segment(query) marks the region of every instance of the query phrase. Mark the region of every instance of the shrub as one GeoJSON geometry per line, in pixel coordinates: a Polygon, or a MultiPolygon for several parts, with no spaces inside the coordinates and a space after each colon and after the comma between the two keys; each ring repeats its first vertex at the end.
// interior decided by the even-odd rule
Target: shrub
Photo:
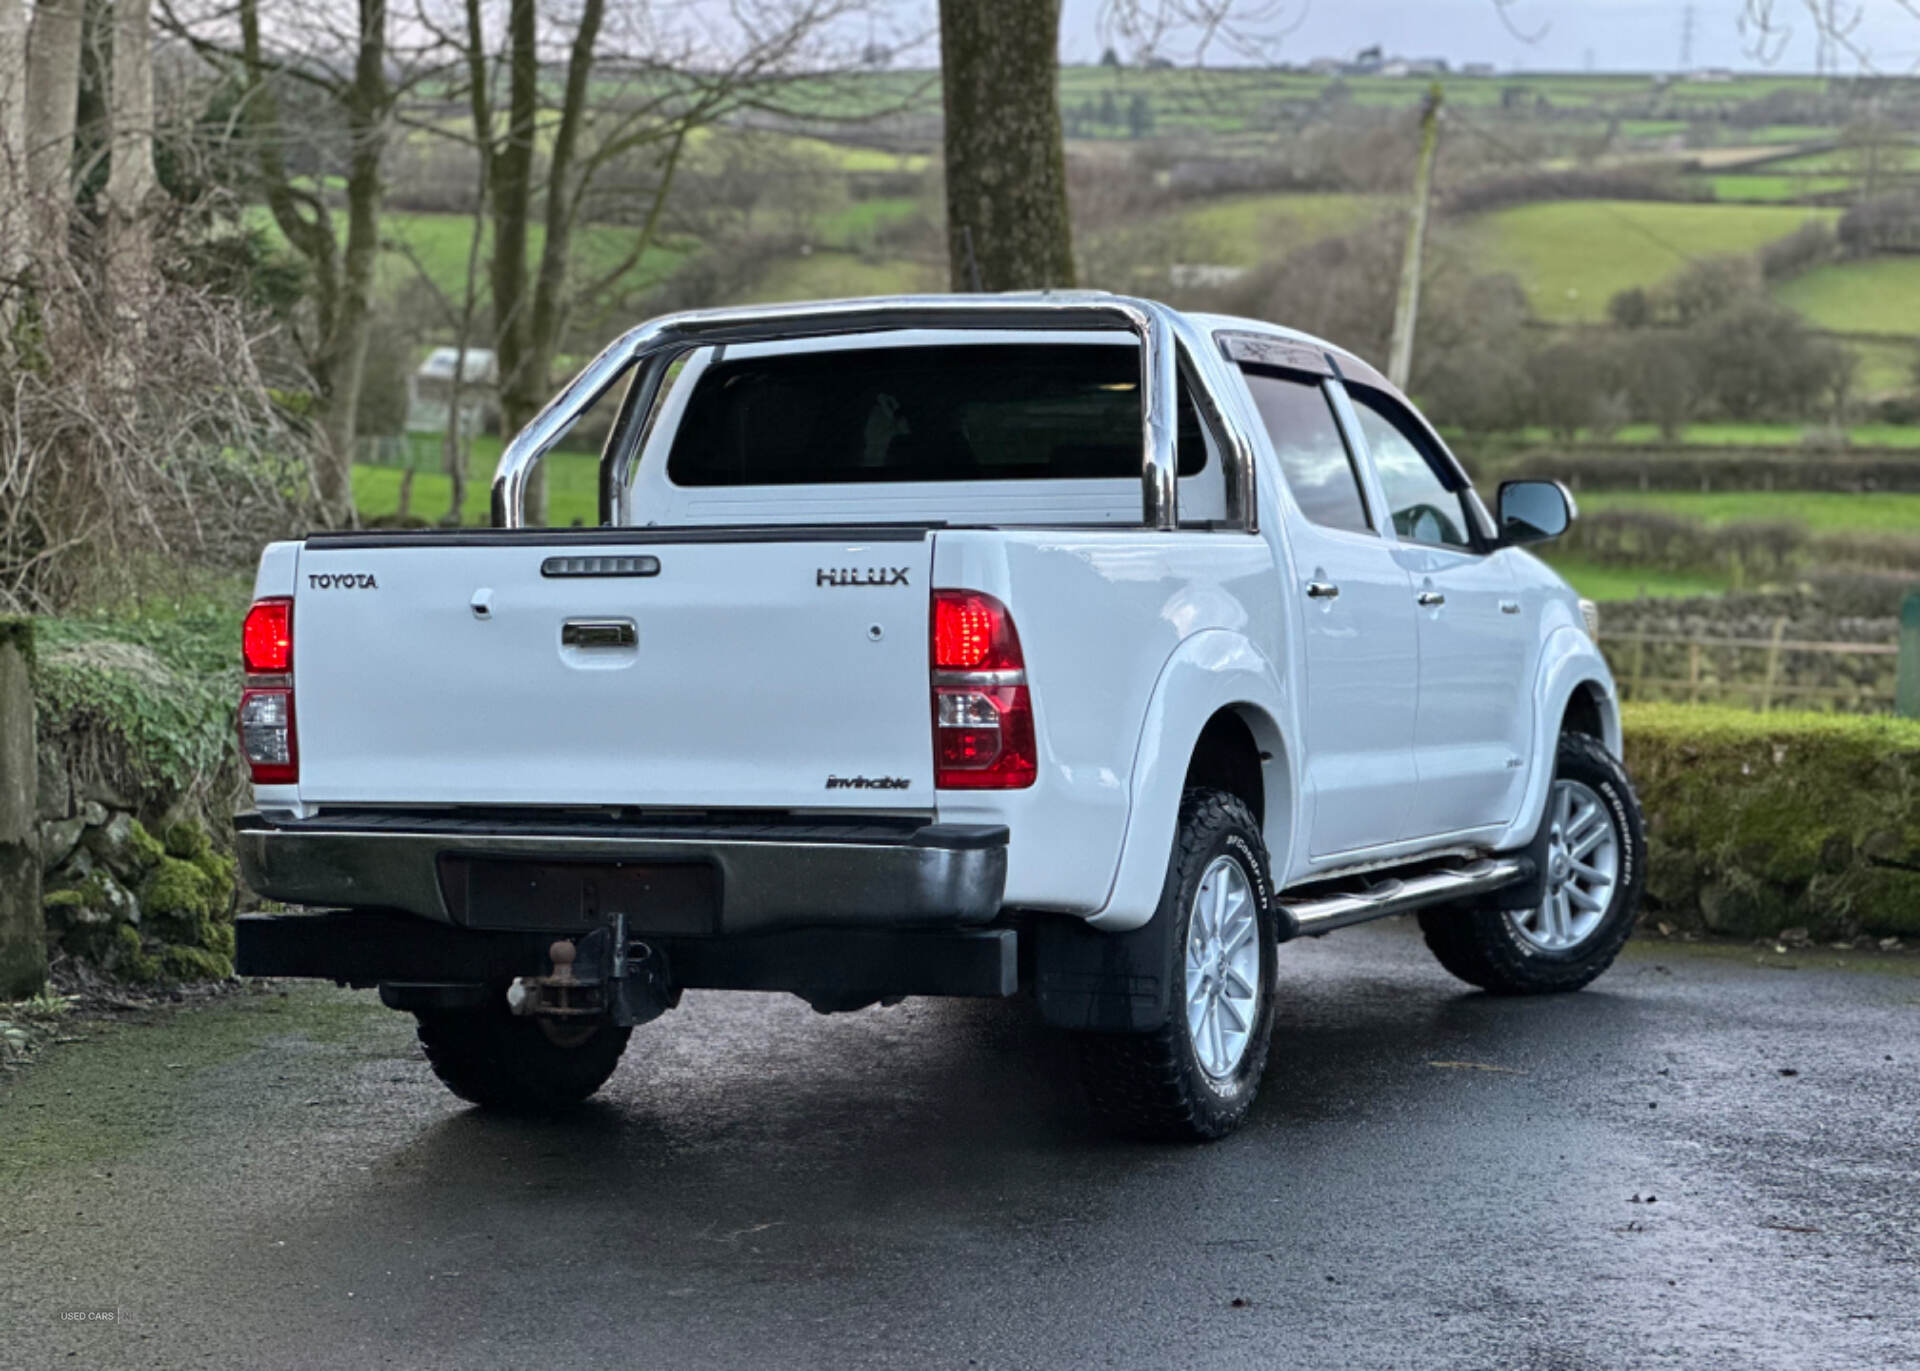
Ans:
{"type": "Polygon", "coordinates": [[[1657,425],[1664,438],[1676,439],[1699,408],[1698,384],[1692,346],[1684,336],[1663,333],[1646,337],[1644,342],[1633,348],[1624,372],[1630,405],[1636,415],[1657,425]]]}
{"type": "Polygon", "coordinates": [[[1457,215],[1475,214],[1524,204],[1556,200],[1629,200],[1679,202],[1711,200],[1711,189],[1698,179],[1628,170],[1563,169],[1551,171],[1532,171],[1480,180],[1451,193],[1446,200],[1446,212],[1457,215]]]}
{"type": "Polygon", "coordinates": [[[1722,932],[1756,936],[1804,925],[1817,936],[1920,933],[1920,875],[1908,868],[1920,861],[1920,722],[1883,718],[1787,713],[1762,714],[1703,706],[1629,705],[1625,710],[1626,760],[1648,817],[1647,892],[1650,914],[1722,932]]]}
{"type": "Polygon", "coordinates": [[[1702,259],[1689,266],[1658,290],[1655,309],[1663,316],[1682,325],[1694,323],[1727,310],[1758,295],[1761,283],[1758,265],[1752,258],[1744,256],[1721,256],[1702,259]]]}
{"type": "Polygon", "coordinates": [[[1770,415],[1801,415],[1838,385],[1839,349],[1823,343],[1799,314],[1761,298],[1746,298],[1712,314],[1692,330],[1701,388],[1727,416],[1741,421],[1770,415]]]}
{"type": "Polygon", "coordinates": [[[1570,439],[1591,420],[1598,391],[1591,350],[1577,343],[1563,342],[1533,352],[1526,360],[1525,369],[1532,388],[1536,418],[1557,438],[1570,439]]]}
{"type": "Polygon", "coordinates": [[[1525,451],[1502,464],[1500,476],[1566,480],[1575,490],[1685,490],[1920,491],[1920,453],[1897,449],[1864,452],[1857,448],[1841,454],[1797,450],[1623,445],[1611,448],[1587,445],[1525,451]]]}
{"type": "Polygon", "coordinates": [[[1758,257],[1761,275],[1769,283],[1784,281],[1832,259],[1838,254],[1839,245],[1833,230],[1820,220],[1810,220],[1792,233],[1761,248],[1758,257]]]}
{"type": "Polygon", "coordinates": [[[229,793],[236,793],[241,779],[233,738],[233,708],[239,692],[238,612],[215,600],[176,606],[152,604],[136,617],[101,616],[39,620],[35,685],[39,735],[82,782],[96,782],[149,812],[158,812],[182,797],[209,802],[216,812],[229,793]]]}
{"type": "Polygon", "coordinates": [[[140,307],[141,329],[130,329],[104,305],[76,291],[49,291],[42,303],[58,348],[0,348],[0,393],[6,394],[7,416],[0,432],[0,606],[50,613],[148,591],[160,575],[195,567],[240,568],[253,562],[263,541],[299,531],[310,519],[307,462],[313,439],[277,404],[275,393],[305,385],[303,377],[264,373],[273,350],[258,336],[259,321],[241,306],[204,291],[169,284],[140,307]]]}
{"type": "Polygon", "coordinates": [[[1626,329],[1640,329],[1653,322],[1654,312],[1651,298],[1644,288],[1635,286],[1617,292],[1609,299],[1608,310],[1609,319],[1617,326],[1626,329]]]}
{"type": "Polygon", "coordinates": [[[1849,209],[1840,219],[1837,229],[1838,242],[1847,253],[1857,256],[1886,252],[1920,251],[1920,195],[1901,193],[1864,201],[1849,209]]]}

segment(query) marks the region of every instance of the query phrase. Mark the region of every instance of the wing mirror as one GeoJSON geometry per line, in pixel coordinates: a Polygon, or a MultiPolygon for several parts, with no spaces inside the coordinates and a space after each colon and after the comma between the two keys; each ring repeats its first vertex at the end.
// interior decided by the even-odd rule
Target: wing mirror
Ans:
{"type": "Polygon", "coordinates": [[[1559,481],[1517,480],[1501,483],[1497,499],[1497,516],[1501,541],[1508,545],[1524,545],[1550,540],[1565,533],[1578,512],[1571,492],[1559,481]]]}

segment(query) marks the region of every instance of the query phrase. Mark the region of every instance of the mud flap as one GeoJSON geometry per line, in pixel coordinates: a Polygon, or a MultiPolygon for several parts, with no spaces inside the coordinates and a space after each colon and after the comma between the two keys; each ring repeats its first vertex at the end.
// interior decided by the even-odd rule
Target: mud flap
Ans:
{"type": "Polygon", "coordinates": [[[1174,961],[1169,929],[1171,921],[1157,913],[1146,925],[1125,933],[1102,932],[1071,916],[1044,916],[1034,920],[1034,986],[1042,1018],[1051,1026],[1078,1031],[1135,1033],[1156,1031],[1168,1021],[1174,961]]]}

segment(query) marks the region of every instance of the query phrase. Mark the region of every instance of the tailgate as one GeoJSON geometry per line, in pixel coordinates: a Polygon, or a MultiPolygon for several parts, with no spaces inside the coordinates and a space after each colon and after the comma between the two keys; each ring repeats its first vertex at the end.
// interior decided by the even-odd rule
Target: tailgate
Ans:
{"type": "Polygon", "coordinates": [[[605,530],[318,536],[300,554],[293,621],[299,799],[312,804],[525,805],[933,810],[928,628],[932,536],[924,529],[637,530],[629,540],[605,530]]]}

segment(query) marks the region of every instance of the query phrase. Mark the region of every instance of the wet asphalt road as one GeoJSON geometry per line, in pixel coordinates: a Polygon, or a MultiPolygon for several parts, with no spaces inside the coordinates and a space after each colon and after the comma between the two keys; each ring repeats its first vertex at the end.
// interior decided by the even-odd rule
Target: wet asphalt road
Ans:
{"type": "Polygon", "coordinates": [[[132,1028],[56,1052],[0,1098],[0,1367],[1330,1367],[1920,1367],[1920,979],[1912,963],[1643,944],[1588,993],[1523,1003],[1467,994],[1432,964],[1409,927],[1387,925],[1288,949],[1268,1085],[1247,1129],[1210,1148],[1161,1147],[1105,1140],[1082,1124],[1062,1053],[1019,1006],[921,1002],[826,1019],[787,999],[707,994],[642,1031],[600,1101],[564,1123],[499,1122],[455,1106],[415,1058],[408,1021],[341,992],[308,991],[176,1016],[155,1050],[132,1028]],[[65,1323],[63,1309],[118,1308],[117,1323],[65,1323]],[[217,1036],[222,1055],[201,1061],[185,1045],[217,1036]]]}

